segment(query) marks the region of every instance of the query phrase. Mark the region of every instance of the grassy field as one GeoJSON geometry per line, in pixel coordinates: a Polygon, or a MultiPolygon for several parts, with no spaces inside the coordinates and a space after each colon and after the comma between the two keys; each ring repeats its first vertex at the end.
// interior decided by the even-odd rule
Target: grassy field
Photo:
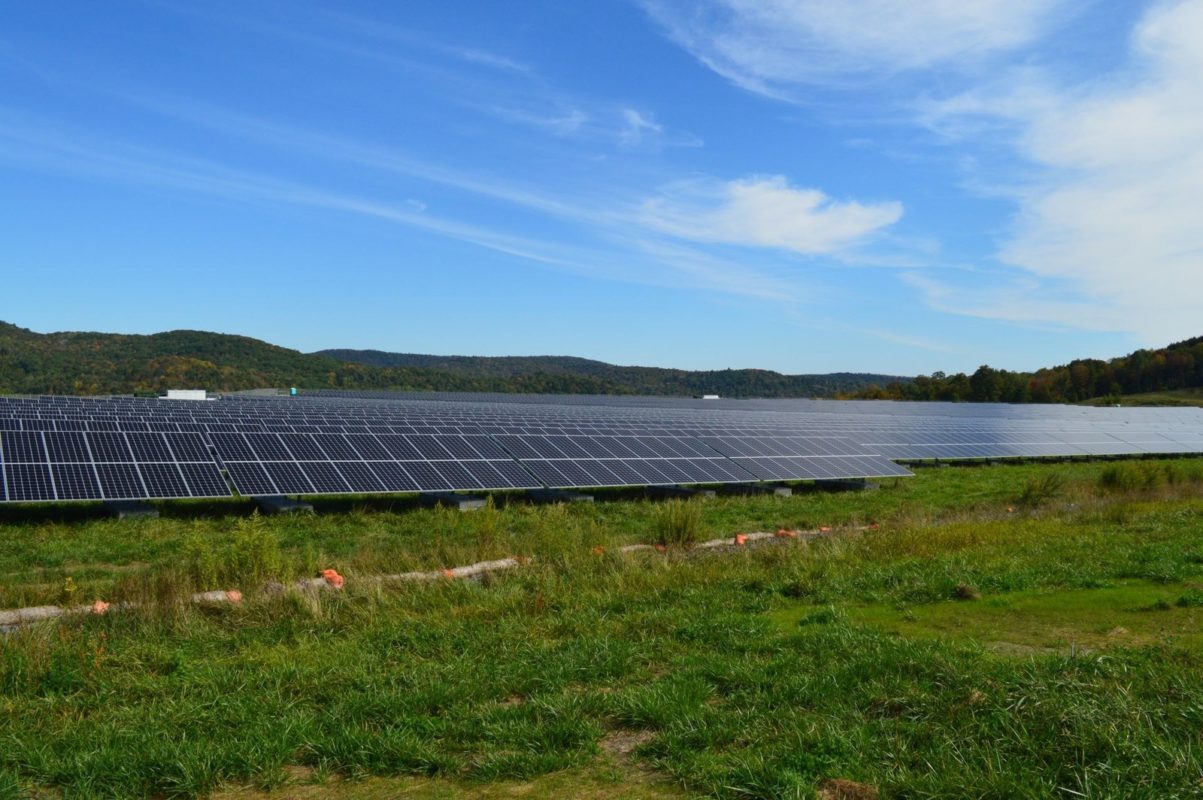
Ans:
{"type": "Polygon", "coordinates": [[[1116,398],[1096,398],[1082,404],[1086,405],[1104,406],[1113,405],[1117,402],[1124,406],[1203,406],[1203,388],[1190,388],[1184,389],[1126,395],[1116,398]]]}
{"type": "Polygon", "coordinates": [[[698,797],[1198,797],[1203,794],[1203,461],[1169,460],[927,469],[868,493],[708,498],[693,512],[619,495],[593,505],[538,507],[515,503],[470,513],[326,502],[315,517],[252,518],[236,503],[177,506],[159,520],[112,521],[79,512],[6,510],[0,529],[0,606],[135,600],[140,609],[41,624],[0,638],[0,797],[218,797],[225,798],[698,797]],[[665,552],[616,553],[623,543],[831,525],[832,536],[701,554],[679,544],[665,552]],[[458,565],[506,555],[531,556],[528,567],[483,579],[381,588],[364,576],[458,565]],[[348,577],[342,592],[261,594],[263,582],[310,575],[332,567],[348,577]],[[182,600],[190,591],[234,587],[247,594],[241,606],[199,608],[182,600]]]}

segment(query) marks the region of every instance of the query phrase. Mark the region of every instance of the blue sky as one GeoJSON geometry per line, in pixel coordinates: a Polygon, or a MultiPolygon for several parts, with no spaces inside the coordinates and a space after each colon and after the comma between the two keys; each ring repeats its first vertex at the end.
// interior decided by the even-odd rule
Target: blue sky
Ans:
{"type": "Polygon", "coordinates": [[[306,351],[329,347],[483,355],[571,354],[619,363],[695,368],[758,367],[794,373],[847,370],[913,374],[992,366],[1026,370],[1084,356],[1106,357],[1203,333],[1203,1],[964,0],[599,0],[595,2],[183,2],[30,3],[0,0],[0,318],[36,330],[157,331],[184,327],[245,334],[306,351]]]}

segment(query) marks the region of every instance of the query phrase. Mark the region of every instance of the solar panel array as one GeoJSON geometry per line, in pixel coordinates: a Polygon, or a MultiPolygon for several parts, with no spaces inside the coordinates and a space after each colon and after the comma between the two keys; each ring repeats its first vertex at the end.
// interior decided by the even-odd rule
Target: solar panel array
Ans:
{"type": "Polygon", "coordinates": [[[900,476],[909,474],[897,460],[1203,453],[1203,408],[1133,409],[880,402],[700,400],[669,398],[393,394],[380,397],[339,395],[295,398],[230,397],[208,402],[121,398],[0,397],[0,501],[216,497],[236,492],[247,496],[658,485],[900,476]]]}
{"type": "Polygon", "coordinates": [[[3,477],[0,498],[10,501],[73,500],[209,497],[229,496],[230,492],[201,435],[186,432],[39,430],[2,430],[0,434],[0,471],[3,477]]]}

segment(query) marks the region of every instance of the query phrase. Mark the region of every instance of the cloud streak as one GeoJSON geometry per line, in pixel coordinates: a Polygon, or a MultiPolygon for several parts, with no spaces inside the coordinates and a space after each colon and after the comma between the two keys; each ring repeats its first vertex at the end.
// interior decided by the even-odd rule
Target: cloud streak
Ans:
{"type": "MultiPolygon", "coordinates": [[[[866,241],[876,232],[898,220],[902,212],[900,203],[865,204],[833,201],[817,189],[800,190],[790,187],[784,177],[756,177],[725,182],[709,179],[673,183],[632,210],[629,200],[613,196],[614,188],[586,199],[569,200],[481,174],[467,174],[400,151],[310,131],[295,125],[285,125],[209,106],[134,95],[120,95],[140,107],[228,135],[330,161],[356,165],[374,172],[410,177],[585,225],[596,231],[625,231],[636,225],[648,235],[663,234],[695,242],[717,242],[754,247],[788,250],[808,255],[833,253],[866,241]]],[[[634,110],[631,114],[640,128],[660,127],[634,110]]],[[[757,290],[758,296],[784,296],[778,287],[768,293],[757,290]]],[[[727,281],[710,281],[712,285],[734,286],[727,281]]],[[[713,276],[716,264],[710,264],[704,272],[713,276]]],[[[746,269],[736,271],[741,280],[747,277],[746,269]]]]}
{"type": "Polygon", "coordinates": [[[694,180],[670,185],[660,196],[649,199],[643,204],[641,220],[649,227],[686,240],[780,249],[807,256],[836,253],[857,244],[899,220],[903,212],[902,204],[893,201],[873,204],[833,200],[817,189],[791,187],[783,176],[760,176],[724,182],[694,180]]]}
{"type": "Polygon", "coordinates": [[[879,79],[896,73],[941,67],[962,67],[1033,43],[1072,5],[1066,0],[862,0],[855,2],[831,2],[827,0],[643,0],[643,6],[673,39],[708,67],[744,89],[776,97],[790,96],[798,86],[841,85],[879,79]]]}
{"type": "Polygon", "coordinates": [[[734,263],[684,248],[658,251],[655,244],[604,230],[600,233],[611,242],[609,247],[593,247],[519,235],[427,213],[424,206],[410,198],[392,202],[234,168],[212,161],[187,157],[90,137],[65,134],[59,126],[46,120],[22,115],[0,106],[0,159],[18,168],[171,190],[238,203],[255,203],[330,211],[394,223],[468,243],[545,267],[589,277],[655,286],[687,287],[765,301],[784,302],[798,299],[787,283],[744,264],[734,263]]]}

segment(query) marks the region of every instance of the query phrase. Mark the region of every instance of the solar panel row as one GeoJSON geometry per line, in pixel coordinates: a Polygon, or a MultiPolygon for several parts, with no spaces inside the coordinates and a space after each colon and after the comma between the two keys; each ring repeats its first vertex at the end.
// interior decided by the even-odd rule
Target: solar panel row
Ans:
{"type": "Polygon", "coordinates": [[[109,500],[155,498],[221,497],[231,494],[202,437],[194,433],[157,433],[0,431],[0,499],[13,502],[45,500],[109,500]]]}
{"type": "Polygon", "coordinates": [[[387,398],[224,399],[216,402],[176,402],[129,398],[0,397],[0,500],[223,496],[230,493],[222,469],[238,492],[245,495],[385,492],[639,485],[876,477],[910,474],[891,460],[1203,452],[1203,409],[1111,409],[812,401],[699,401],[659,398],[550,398],[508,396],[392,396],[387,398]]]}

